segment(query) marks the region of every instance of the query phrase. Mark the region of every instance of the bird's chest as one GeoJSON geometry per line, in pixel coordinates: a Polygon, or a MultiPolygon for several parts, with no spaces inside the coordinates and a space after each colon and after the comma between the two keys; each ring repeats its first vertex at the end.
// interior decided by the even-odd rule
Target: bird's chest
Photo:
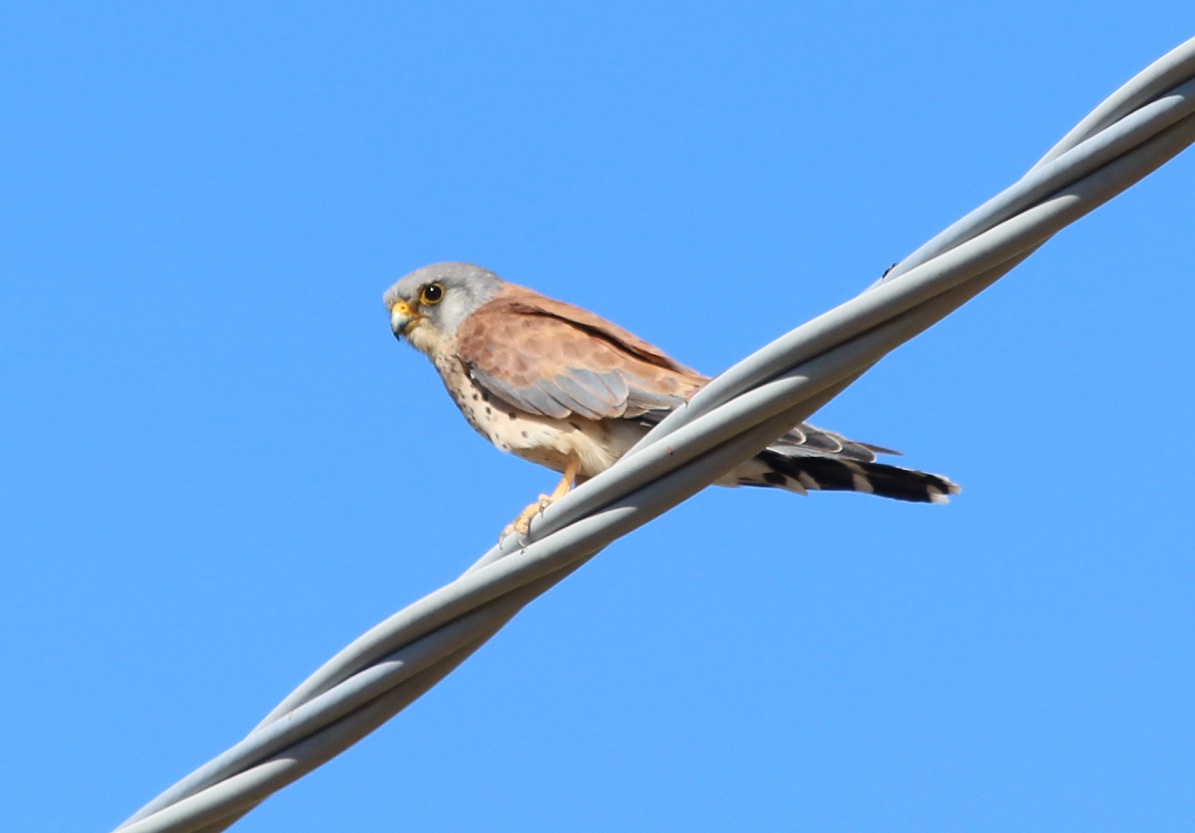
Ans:
{"type": "Polygon", "coordinates": [[[432,359],[445,386],[456,405],[471,426],[498,448],[533,462],[562,472],[573,457],[580,459],[582,477],[590,477],[607,468],[641,436],[644,429],[628,422],[628,431],[611,430],[617,427],[576,417],[560,420],[524,412],[493,396],[476,384],[454,357],[432,359]]]}
{"type": "Polygon", "coordinates": [[[505,403],[495,399],[486,391],[476,384],[459,361],[452,357],[434,362],[444,384],[454,402],[468,423],[485,438],[505,451],[511,451],[514,439],[519,437],[517,424],[527,417],[505,403]]]}

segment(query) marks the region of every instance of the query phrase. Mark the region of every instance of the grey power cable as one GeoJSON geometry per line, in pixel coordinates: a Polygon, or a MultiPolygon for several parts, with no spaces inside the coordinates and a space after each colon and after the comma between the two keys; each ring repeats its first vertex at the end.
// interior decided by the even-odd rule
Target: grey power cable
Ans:
{"type": "Polygon", "coordinates": [[[526,604],[574,571],[608,544],[683,501],[823,406],[891,350],[928,328],[1007,273],[1062,228],[1123,191],[1195,142],[1195,42],[1193,38],[1153,63],[1096,108],[1018,182],[929,241],[862,294],[781,337],[720,375],[654,430],[611,469],[577,488],[534,522],[527,542],[506,541],[483,556],[461,577],[388,618],[346,647],[288,696],[244,740],[165,791],[118,828],[126,833],[215,832],[226,828],[274,792],[343,751],[418,698],[480,647],[526,604]]]}

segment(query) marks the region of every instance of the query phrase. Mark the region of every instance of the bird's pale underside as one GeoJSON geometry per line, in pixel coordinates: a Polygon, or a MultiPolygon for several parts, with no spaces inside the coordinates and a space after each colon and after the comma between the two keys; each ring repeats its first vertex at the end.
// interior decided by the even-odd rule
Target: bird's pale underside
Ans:
{"type": "MultiPolygon", "coordinates": [[[[483,267],[460,263],[441,263],[423,267],[403,277],[383,295],[394,334],[428,356],[467,422],[500,449],[564,473],[557,489],[526,509],[510,528],[524,534],[535,514],[574,485],[608,468],[653,426],[705,384],[708,378],[670,358],[657,348],[595,314],[504,281],[483,267]]],[[[777,487],[804,494],[809,490],[859,491],[907,501],[943,503],[960,488],[942,476],[875,462],[877,453],[896,453],[802,423],[752,459],[720,479],[717,484],[777,487]]]]}

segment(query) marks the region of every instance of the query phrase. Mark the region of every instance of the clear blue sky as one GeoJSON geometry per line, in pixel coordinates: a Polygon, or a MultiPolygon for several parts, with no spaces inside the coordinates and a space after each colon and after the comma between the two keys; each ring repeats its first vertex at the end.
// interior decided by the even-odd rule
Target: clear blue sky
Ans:
{"type": "MultiPolygon", "coordinates": [[[[103,831],[242,735],[304,676],[364,629],[461,572],[555,475],[494,451],[461,421],[425,360],[392,339],[379,295],[398,275],[432,260],[464,259],[611,317],[709,373],[868,286],[887,266],[1018,176],[1107,93],[1195,31],[1192,2],[915,3],[434,3],[9,4],[0,31],[0,275],[0,434],[1,830],[103,831]]],[[[451,678],[368,740],[257,809],[239,831],[454,831],[469,830],[1102,831],[1191,829],[1195,822],[1195,541],[1191,311],[1195,304],[1195,152],[1188,153],[1060,236],[988,293],[877,367],[814,421],[905,453],[907,463],[954,477],[965,490],[949,507],[910,506],[859,496],[709,490],[618,544],[535,604],[451,678]]]]}

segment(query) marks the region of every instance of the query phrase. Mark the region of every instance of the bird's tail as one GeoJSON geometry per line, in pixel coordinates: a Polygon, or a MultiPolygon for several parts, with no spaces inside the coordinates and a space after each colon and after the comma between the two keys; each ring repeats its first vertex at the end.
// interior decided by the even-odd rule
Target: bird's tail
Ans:
{"type": "Polygon", "coordinates": [[[855,491],[905,501],[935,503],[947,503],[949,495],[960,493],[960,487],[948,479],[938,475],[881,463],[815,455],[794,455],[767,449],[733,474],[738,485],[777,487],[804,494],[809,490],[855,491]]]}

